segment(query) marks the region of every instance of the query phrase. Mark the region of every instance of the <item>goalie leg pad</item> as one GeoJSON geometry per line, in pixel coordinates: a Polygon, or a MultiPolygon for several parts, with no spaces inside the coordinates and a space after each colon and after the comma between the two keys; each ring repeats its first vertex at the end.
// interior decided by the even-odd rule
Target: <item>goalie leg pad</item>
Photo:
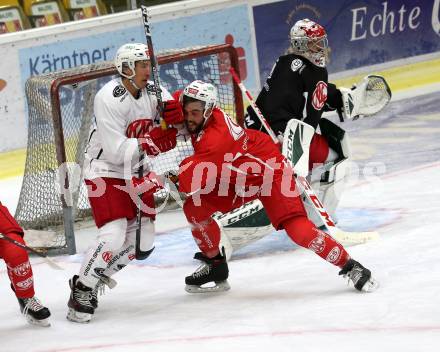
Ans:
{"type": "Polygon", "coordinates": [[[346,181],[349,174],[350,166],[349,160],[345,158],[336,163],[331,162],[324,165],[324,172],[320,181],[312,181],[311,186],[312,184],[313,189],[317,190],[318,196],[325,208],[333,218],[334,213],[341,198],[346,181]]]}
{"type": "Polygon", "coordinates": [[[227,213],[221,214],[216,214],[213,216],[219,225],[221,230],[221,237],[220,246],[225,248],[226,259],[229,260],[232,254],[238,250],[262,238],[275,231],[266,213],[260,200],[253,200],[227,213]]]}
{"type": "Polygon", "coordinates": [[[296,173],[301,176],[306,177],[309,171],[309,158],[310,144],[316,130],[311,126],[299,120],[291,119],[288,123],[284,135],[282,149],[282,153],[292,164],[296,173]]]}
{"type": "MultiPolygon", "coordinates": [[[[327,119],[323,118],[320,122],[321,133],[326,138],[331,149],[329,156],[336,155],[331,158],[332,161],[327,160],[322,166],[313,170],[311,177],[311,184],[325,208],[333,218],[338,204],[342,196],[342,194],[350,169],[350,164],[349,160],[351,153],[349,140],[345,131],[334,123],[327,119]]],[[[312,205],[305,201],[305,207],[309,217],[317,226],[323,225],[321,220],[316,214],[312,205]]]]}
{"type": "Polygon", "coordinates": [[[214,219],[215,223],[216,222],[220,229],[220,240],[219,247],[224,249],[224,253],[227,261],[229,261],[234,251],[234,249],[231,241],[230,238],[224,230],[224,229],[219,222],[219,221],[214,219]]]}

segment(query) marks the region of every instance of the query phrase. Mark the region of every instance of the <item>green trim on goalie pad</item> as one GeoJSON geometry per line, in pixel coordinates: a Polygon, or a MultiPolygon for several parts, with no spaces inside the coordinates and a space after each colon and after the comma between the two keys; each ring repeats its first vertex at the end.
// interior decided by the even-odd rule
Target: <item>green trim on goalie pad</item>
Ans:
{"type": "Polygon", "coordinates": [[[288,160],[294,165],[295,165],[302,156],[304,153],[301,142],[302,138],[300,137],[303,135],[304,131],[304,126],[299,124],[295,130],[296,131],[289,130],[289,134],[286,138],[292,142],[287,144],[287,149],[285,155],[288,160]]]}
{"type": "Polygon", "coordinates": [[[239,228],[262,227],[272,225],[260,201],[257,200],[247,203],[242,206],[231,211],[227,213],[219,215],[215,215],[214,218],[220,222],[224,228],[239,228]]]}
{"type": "Polygon", "coordinates": [[[320,130],[322,135],[326,138],[328,142],[330,147],[337,152],[339,156],[343,156],[344,154],[342,150],[340,141],[344,138],[346,132],[342,128],[335,124],[331,121],[325,118],[322,118],[319,123],[320,130]]]}
{"type": "Polygon", "coordinates": [[[354,107],[353,98],[350,96],[348,100],[348,110],[349,110],[347,114],[347,115],[351,116],[355,106],[354,107]]]}

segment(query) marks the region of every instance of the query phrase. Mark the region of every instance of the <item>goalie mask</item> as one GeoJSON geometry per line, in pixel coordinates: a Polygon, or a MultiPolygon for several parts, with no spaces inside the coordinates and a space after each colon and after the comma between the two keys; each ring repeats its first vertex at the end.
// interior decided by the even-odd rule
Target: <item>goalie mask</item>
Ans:
{"type": "Polygon", "coordinates": [[[325,67],[328,59],[328,44],[327,35],[324,28],[320,25],[308,19],[304,19],[296,22],[290,30],[290,39],[293,53],[304,57],[309,60],[315,65],[321,67],[325,67]]]}
{"type": "Polygon", "coordinates": [[[187,97],[204,102],[204,107],[203,116],[205,120],[211,115],[207,115],[207,112],[211,110],[216,106],[217,98],[217,90],[214,85],[198,80],[194,81],[185,88],[181,96],[182,103],[185,104],[185,97],[187,97]]]}
{"type": "Polygon", "coordinates": [[[125,44],[119,48],[114,59],[114,63],[120,75],[129,79],[133,79],[135,75],[135,61],[141,61],[150,60],[148,49],[146,45],[141,43],[128,43],[130,44],[125,44]],[[127,67],[131,69],[132,73],[131,75],[126,75],[128,74],[122,72],[124,67],[127,67]]]}

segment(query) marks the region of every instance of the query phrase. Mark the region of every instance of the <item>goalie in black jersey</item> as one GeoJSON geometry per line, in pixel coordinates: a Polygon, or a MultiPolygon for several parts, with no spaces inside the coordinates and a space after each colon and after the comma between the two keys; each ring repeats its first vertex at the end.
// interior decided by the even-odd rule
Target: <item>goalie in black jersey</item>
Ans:
{"type": "MultiPolygon", "coordinates": [[[[372,115],[383,109],[391,99],[391,92],[384,78],[376,75],[369,75],[364,78],[352,89],[338,88],[333,84],[328,82],[328,73],[326,67],[328,61],[329,49],[326,31],[322,26],[308,19],[303,19],[294,24],[290,32],[291,47],[288,53],[279,57],[256,100],[256,104],[283,145],[283,153],[294,165],[296,174],[311,177],[311,184],[325,208],[333,217],[341,195],[349,166],[348,160],[350,155],[348,139],[345,130],[326,118],[321,118],[324,111],[337,110],[341,121],[372,115]],[[315,133],[319,127],[320,133],[315,133]]],[[[268,222],[264,220],[264,211],[257,200],[230,213],[219,215],[217,220],[222,224],[222,241],[229,255],[234,251],[273,231],[268,222]],[[242,229],[238,223],[243,223],[242,229]]],[[[246,127],[266,132],[253,109],[249,106],[245,121],[246,127]]],[[[309,217],[318,227],[324,224],[316,214],[313,206],[304,202],[309,217]]]]}
{"type": "MultiPolygon", "coordinates": [[[[388,103],[392,93],[383,77],[371,75],[367,76],[352,89],[342,88],[338,89],[334,84],[328,82],[327,66],[329,50],[326,31],[322,26],[308,19],[303,19],[294,24],[290,32],[291,49],[288,54],[279,57],[255,102],[276,134],[283,143],[283,154],[293,144],[293,155],[289,156],[294,165],[297,173],[305,177],[314,169],[312,177],[312,184],[323,202],[326,209],[333,215],[339,200],[343,181],[348,171],[349,145],[344,130],[329,120],[321,118],[324,111],[338,110],[341,120],[352,119],[377,113],[388,103]],[[321,134],[315,133],[319,126],[321,134]],[[314,166],[321,166],[315,171],[314,166]]],[[[249,107],[245,121],[246,127],[263,130],[260,122],[254,111],[249,107]]],[[[313,212],[308,213],[313,218],[313,212]]]]}

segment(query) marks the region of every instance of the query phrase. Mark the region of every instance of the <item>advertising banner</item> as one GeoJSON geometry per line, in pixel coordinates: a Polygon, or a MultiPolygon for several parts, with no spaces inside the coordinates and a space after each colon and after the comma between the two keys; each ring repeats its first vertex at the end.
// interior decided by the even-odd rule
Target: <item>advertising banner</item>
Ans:
{"type": "MultiPolygon", "coordinates": [[[[139,15],[139,21],[126,22],[116,26],[111,24],[94,32],[89,31],[66,33],[44,37],[31,43],[24,41],[8,47],[11,59],[4,67],[0,65],[0,122],[5,128],[0,129],[0,152],[25,146],[26,142],[26,117],[24,89],[26,81],[30,76],[107,60],[112,60],[119,46],[128,42],[145,42],[145,36],[139,15]]],[[[171,20],[167,20],[151,23],[155,52],[167,49],[213,44],[230,43],[239,48],[245,81],[249,88],[256,88],[257,67],[253,59],[256,50],[253,46],[250,12],[247,5],[238,5],[219,10],[207,11],[182,17],[175,17],[171,20]]],[[[208,79],[207,73],[203,71],[203,65],[198,65],[199,72],[185,72],[185,79],[188,83],[196,79],[208,79]]],[[[63,104],[70,104],[74,101],[81,103],[81,99],[75,98],[72,93],[63,97],[63,104]]],[[[171,91],[182,87],[176,86],[168,87],[171,91]]]]}
{"type": "Polygon", "coordinates": [[[344,1],[310,0],[306,2],[295,0],[287,0],[253,7],[260,72],[260,80],[264,82],[274,63],[279,56],[284,54],[290,45],[289,34],[290,29],[297,20],[307,18],[316,21],[324,26],[327,31],[331,52],[330,57],[329,72],[333,73],[356,68],[438,51],[440,50],[440,0],[392,0],[344,1]]]}

